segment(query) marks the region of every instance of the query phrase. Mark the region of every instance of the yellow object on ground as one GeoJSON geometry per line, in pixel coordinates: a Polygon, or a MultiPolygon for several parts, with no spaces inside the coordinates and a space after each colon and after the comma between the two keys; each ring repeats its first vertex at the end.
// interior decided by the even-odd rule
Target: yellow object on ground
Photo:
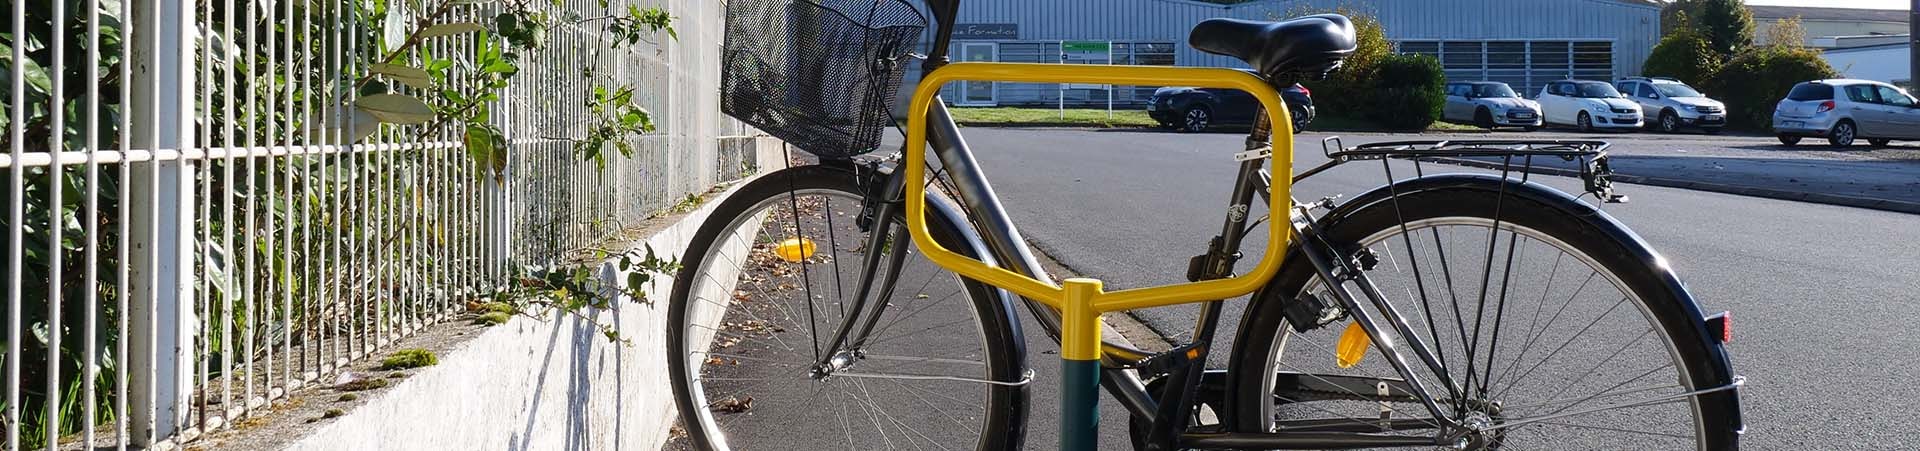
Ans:
{"type": "Polygon", "coordinates": [[[816,250],[816,245],[810,239],[802,238],[789,238],[776,245],[775,252],[780,258],[789,262],[799,262],[813,256],[816,250]]]}
{"type": "Polygon", "coordinates": [[[1350,368],[1358,364],[1366,354],[1370,345],[1370,338],[1363,328],[1356,322],[1350,324],[1342,334],[1336,346],[1336,364],[1341,368],[1350,368]]]}

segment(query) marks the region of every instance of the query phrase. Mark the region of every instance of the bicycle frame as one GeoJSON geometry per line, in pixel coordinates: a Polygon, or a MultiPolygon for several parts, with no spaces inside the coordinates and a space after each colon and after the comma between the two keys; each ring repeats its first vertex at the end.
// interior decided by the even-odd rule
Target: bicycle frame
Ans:
{"type": "MultiPolygon", "coordinates": [[[[1291,138],[1290,118],[1274,87],[1259,77],[1230,69],[993,63],[953,63],[930,72],[918,86],[908,113],[904,161],[896,180],[925,181],[926,150],[930,144],[968,205],[999,265],[957,254],[934,242],[925,224],[925,183],[891,182],[887,190],[900,189],[906,203],[907,232],[930,260],[954,273],[1007,290],[1043,307],[1033,308],[1048,332],[1060,339],[1063,359],[1061,449],[1093,449],[1097,441],[1098,386],[1105,385],[1139,418],[1184,420],[1178,409],[1192,406],[1189,397],[1205,367],[1183,366],[1169,377],[1182,388],[1158,405],[1128,368],[1151,358],[1148,354],[1101,340],[1101,313],[1204,302],[1197,337],[1210,337],[1217,324],[1219,300],[1245,295],[1265,286],[1278,270],[1289,246],[1301,245],[1295,230],[1311,233],[1307,223],[1274,220],[1268,225],[1271,238],[1260,262],[1244,275],[1230,276],[1232,260],[1208,261],[1206,273],[1194,282],[1107,292],[1097,279],[1069,279],[1060,285],[1038,278],[1038,262],[1005,213],[938,98],[939,87],[954,81],[1064,82],[1145,85],[1186,85],[1240,89],[1253,94],[1262,104],[1267,124],[1280,124],[1274,135],[1291,138]]],[[[1292,216],[1291,176],[1272,181],[1263,170],[1265,155],[1271,155],[1275,171],[1292,174],[1293,140],[1284,139],[1270,145],[1250,140],[1248,154],[1262,157],[1244,159],[1230,210],[1222,241],[1213,250],[1231,254],[1238,246],[1239,233],[1257,186],[1264,185],[1269,212],[1292,216]]],[[[1377,320],[1361,309],[1351,309],[1377,346],[1445,430],[1458,426],[1439,406],[1431,392],[1402,357],[1386,329],[1406,338],[1421,360],[1438,374],[1446,374],[1428,348],[1362,278],[1359,286],[1386,316],[1377,320]]],[[[1447,434],[1425,437],[1375,435],[1356,432],[1227,433],[1194,438],[1195,444],[1273,448],[1408,446],[1439,444],[1447,434]]],[[[1330,275],[1340,267],[1329,252],[1304,252],[1322,273],[1330,275]]],[[[1359,303],[1345,288],[1336,292],[1347,306],[1359,303]]],[[[1158,433],[1177,433],[1169,423],[1153,422],[1158,433]]],[[[1186,350],[1188,359],[1205,357],[1204,348],[1186,350]]],[[[1455,393],[1452,381],[1442,380],[1455,393]]]]}

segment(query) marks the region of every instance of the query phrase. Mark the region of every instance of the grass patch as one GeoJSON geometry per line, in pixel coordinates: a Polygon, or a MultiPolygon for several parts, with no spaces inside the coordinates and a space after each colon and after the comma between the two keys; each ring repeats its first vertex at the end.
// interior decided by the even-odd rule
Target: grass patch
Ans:
{"type": "Polygon", "coordinates": [[[430,351],[422,349],[402,349],[383,359],[380,369],[385,370],[410,369],[433,365],[437,364],[437,356],[430,351]]]}
{"type": "Polygon", "coordinates": [[[1063,110],[1046,108],[984,107],[954,107],[950,112],[956,122],[963,125],[987,126],[996,125],[1034,125],[1104,127],[1148,127],[1158,125],[1144,110],[1113,110],[1111,117],[1106,109],[1069,109],[1063,110]]]}
{"type": "Polygon", "coordinates": [[[363,391],[389,387],[389,382],[384,379],[361,379],[336,386],[336,389],[343,391],[363,391]]]}
{"type": "Polygon", "coordinates": [[[475,320],[475,324],[488,325],[497,325],[507,323],[511,318],[510,314],[496,311],[480,314],[475,320]]]}

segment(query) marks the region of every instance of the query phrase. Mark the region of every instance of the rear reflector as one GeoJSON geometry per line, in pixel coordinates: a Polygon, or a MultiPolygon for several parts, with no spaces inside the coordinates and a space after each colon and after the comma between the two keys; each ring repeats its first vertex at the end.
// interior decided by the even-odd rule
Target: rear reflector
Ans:
{"type": "Polygon", "coordinates": [[[1732,338],[1732,329],[1731,316],[1730,312],[1724,311],[1704,318],[1705,324],[1710,335],[1721,343],[1730,343],[1732,338]]]}

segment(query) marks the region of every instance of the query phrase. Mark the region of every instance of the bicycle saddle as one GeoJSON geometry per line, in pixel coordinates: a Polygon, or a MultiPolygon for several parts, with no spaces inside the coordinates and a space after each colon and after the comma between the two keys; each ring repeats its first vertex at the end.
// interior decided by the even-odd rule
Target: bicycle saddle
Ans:
{"type": "Polygon", "coordinates": [[[1344,58],[1357,48],[1355,29],[1348,18],[1335,14],[1319,14],[1278,22],[1216,18],[1204,21],[1193,27],[1188,43],[1197,50],[1241,59],[1265,76],[1271,77],[1294,72],[1320,78],[1339,66],[1344,58]]]}

